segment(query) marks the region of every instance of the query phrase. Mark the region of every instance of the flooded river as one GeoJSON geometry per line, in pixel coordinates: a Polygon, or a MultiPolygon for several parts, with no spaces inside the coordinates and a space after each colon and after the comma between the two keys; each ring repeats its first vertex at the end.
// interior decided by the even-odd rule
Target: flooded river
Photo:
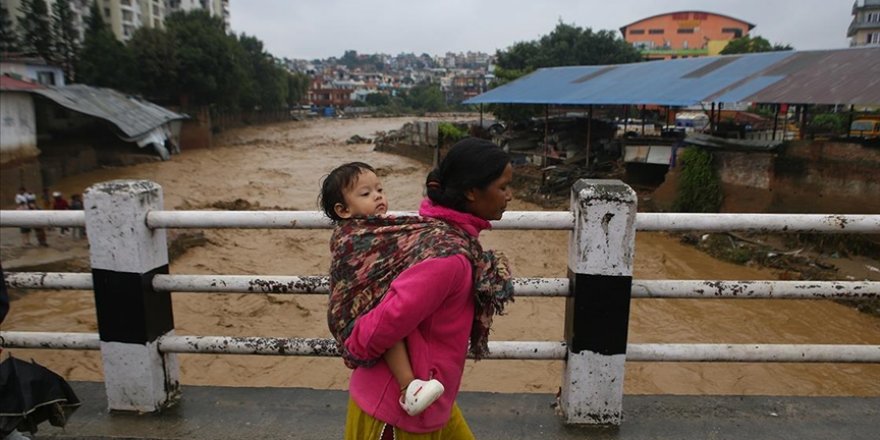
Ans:
{"type": "MultiPolygon", "coordinates": [[[[393,210],[416,210],[427,167],[414,160],[372,151],[372,145],[345,145],[352,135],[372,137],[376,131],[397,128],[411,119],[304,120],[235,130],[225,133],[212,149],[186,151],[167,162],[101,170],[65,179],[56,187],[66,193],[79,192],[93,183],[113,179],[150,179],[162,185],[167,209],[208,209],[214,202],[231,202],[239,198],[267,209],[315,210],[319,179],[338,163],[360,159],[380,168],[393,210]]],[[[632,301],[629,342],[880,344],[880,320],[825,300],[698,300],[644,299],[632,301]]],[[[627,364],[625,392],[629,394],[716,394],[880,396],[880,365],[846,364],[712,363],[631,363],[627,364]]],[[[173,300],[176,334],[290,337],[329,337],[325,320],[326,301],[324,295],[269,295],[174,293],[173,300]]],[[[207,245],[191,249],[171,264],[171,273],[202,274],[325,275],[329,264],[328,231],[206,230],[207,245]]],[[[338,359],[268,356],[180,355],[182,383],[191,385],[272,386],[345,389],[349,373],[338,359]]],[[[777,279],[772,271],[720,262],[662,233],[639,233],[636,238],[635,279],[777,279]]],[[[30,291],[16,298],[3,330],[95,332],[94,302],[89,291],[30,291]]],[[[503,250],[511,259],[516,276],[565,277],[567,233],[555,231],[497,231],[484,234],[484,246],[503,250]]],[[[554,393],[560,385],[562,363],[549,361],[497,361],[468,362],[462,389],[477,391],[554,393]]],[[[498,319],[492,340],[562,340],[563,298],[519,298],[509,309],[509,314],[498,319]]],[[[10,350],[20,357],[31,357],[74,380],[101,380],[101,361],[98,352],[35,350],[10,350]]],[[[515,200],[509,210],[540,210],[537,206],[515,200]]]]}

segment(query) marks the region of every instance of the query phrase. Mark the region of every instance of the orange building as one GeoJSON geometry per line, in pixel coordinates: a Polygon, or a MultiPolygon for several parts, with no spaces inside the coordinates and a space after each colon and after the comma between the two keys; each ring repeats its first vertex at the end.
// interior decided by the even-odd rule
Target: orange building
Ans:
{"type": "Polygon", "coordinates": [[[681,11],[651,16],[619,28],[625,40],[641,50],[646,59],[665,59],[713,55],[717,55],[730,40],[747,35],[755,25],[729,16],[701,11],[681,11]]]}

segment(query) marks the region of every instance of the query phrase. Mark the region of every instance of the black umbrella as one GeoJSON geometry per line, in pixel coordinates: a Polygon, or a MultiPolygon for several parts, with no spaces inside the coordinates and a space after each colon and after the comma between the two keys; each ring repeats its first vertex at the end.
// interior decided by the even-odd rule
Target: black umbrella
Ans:
{"type": "Polygon", "coordinates": [[[69,385],[61,376],[34,362],[27,362],[10,356],[0,364],[0,438],[15,430],[36,432],[38,423],[46,421],[55,426],[64,426],[68,418],[81,403],[69,385]]]}

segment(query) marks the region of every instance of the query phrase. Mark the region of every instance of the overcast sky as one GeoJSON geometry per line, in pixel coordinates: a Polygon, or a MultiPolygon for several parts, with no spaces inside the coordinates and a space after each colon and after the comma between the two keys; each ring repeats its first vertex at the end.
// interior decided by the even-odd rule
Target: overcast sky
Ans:
{"type": "Polygon", "coordinates": [[[450,52],[480,51],[488,53],[507,48],[517,42],[534,40],[551,32],[559,21],[594,30],[617,30],[622,26],[653,15],[683,10],[699,10],[727,15],[755,24],[751,34],[761,36],[773,43],[790,44],[797,50],[826,49],[849,47],[846,32],[851,19],[852,0],[370,0],[230,0],[231,27],[233,31],[255,36],[264,42],[267,51],[278,57],[314,59],[334,56],[341,57],[345,50],[356,50],[359,54],[384,53],[394,55],[405,52],[441,55],[450,52]]]}

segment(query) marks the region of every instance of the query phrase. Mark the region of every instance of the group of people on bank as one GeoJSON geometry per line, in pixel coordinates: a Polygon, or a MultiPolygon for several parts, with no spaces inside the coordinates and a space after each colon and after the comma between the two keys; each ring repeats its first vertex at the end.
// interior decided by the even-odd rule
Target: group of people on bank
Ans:
{"type": "MultiPolygon", "coordinates": [[[[16,210],[39,210],[43,209],[52,210],[83,210],[83,200],[81,194],[73,194],[70,201],[66,200],[61,192],[55,191],[49,196],[48,188],[45,190],[41,201],[38,201],[36,195],[30,192],[24,187],[20,187],[18,192],[15,196],[16,210]]],[[[30,228],[20,227],[21,237],[21,245],[26,247],[31,245],[31,232],[36,237],[38,246],[49,247],[45,228],[30,228]]],[[[85,230],[81,227],[77,227],[71,228],[63,227],[59,229],[59,233],[63,235],[70,232],[74,238],[80,239],[85,237],[85,230]]]]}

